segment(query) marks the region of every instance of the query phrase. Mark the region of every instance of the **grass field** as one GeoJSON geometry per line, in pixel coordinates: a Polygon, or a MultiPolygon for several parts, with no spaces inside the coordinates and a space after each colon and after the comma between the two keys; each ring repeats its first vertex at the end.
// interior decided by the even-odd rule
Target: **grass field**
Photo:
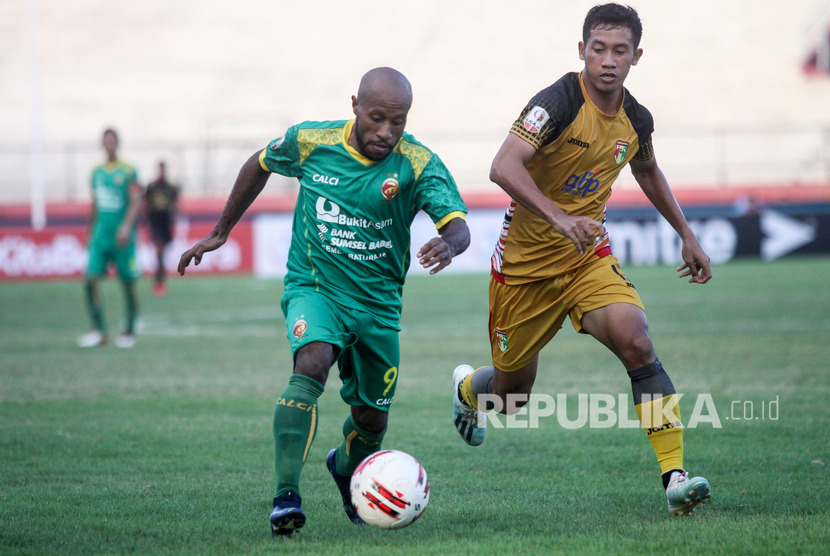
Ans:
{"type": "MultiPolygon", "coordinates": [[[[142,332],[133,350],[75,348],[74,341],[88,327],[79,282],[0,283],[0,553],[5,554],[466,554],[636,553],[641,554],[825,553],[830,542],[830,407],[827,390],[830,383],[830,259],[792,259],[773,263],[739,262],[714,268],[715,278],[705,286],[690,286],[668,267],[626,269],[646,303],[652,335],[661,359],[683,398],[684,418],[701,397],[709,396],[721,426],[706,422],[686,431],[686,463],[691,473],[705,475],[713,485],[713,500],[690,519],[669,517],[652,449],[641,430],[623,427],[571,429],[560,425],[555,415],[540,419],[537,428],[491,429],[483,446],[471,449],[459,439],[450,421],[450,372],[458,363],[486,364],[487,276],[412,277],[407,286],[403,324],[401,378],[384,446],[409,451],[426,467],[432,488],[431,504],[417,524],[397,532],[353,526],[342,512],[338,494],[324,467],[325,453],[339,442],[345,407],[338,397],[339,380],[334,372],[320,403],[320,427],[303,474],[302,492],[308,523],[293,539],[271,539],[267,520],[273,489],[272,417],[275,400],[287,382],[290,358],[279,306],[281,282],[245,278],[174,277],[168,298],[152,298],[148,279],[141,283],[142,332]]],[[[543,354],[535,392],[553,395],[630,395],[629,379],[615,359],[592,339],[576,335],[568,324],[543,354]]],[[[113,329],[122,313],[120,292],[111,280],[104,289],[108,319],[113,329]]]]}

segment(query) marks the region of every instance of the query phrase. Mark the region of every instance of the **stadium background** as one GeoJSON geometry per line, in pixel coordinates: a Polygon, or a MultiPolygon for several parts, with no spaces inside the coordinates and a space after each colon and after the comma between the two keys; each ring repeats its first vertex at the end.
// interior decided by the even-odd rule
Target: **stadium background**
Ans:
{"type": "MultiPolygon", "coordinates": [[[[577,48],[584,14],[596,1],[553,2],[521,0],[511,2],[421,1],[414,3],[321,0],[305,2],[149,0],[140,3],[94,0],[9,0],[0,4],[0,279],[75,276],[82,272],[89,171],[103,158],[98,139],[104,127],[114,126],[122,137],[121,157],[137,166],[143,184],[153,179],[157,161],[166,159],[172,179],[183,187],[184,211],[170,255],[172,265],[182,249],[207,232],[222,206],[241,162],[293,123],[308,119],[337,119],[350,117],[350,100],[361,75],[371,67],[388,64],[404,72],[413,83],[415,98],[407,129],[439,154],[454,173],[471,211],[475,245],[455,270],[485,269],[504,199],[487,178],[489,163],[526,99],[565,72],[580,69],[577,48]],[[45,206],[45,219],[37,219],[37,206],[45,206]]],[[[644,21],[643,58],[630,74],[626,87],[655,114],[655,151],[676,193],[716,263],[744,255],[773,259],[790,253],[826,252],[830,243],[830,83],[827,70],[830,1],[806,0],[762,4],[743,0],[682,3],[643,0],[633,3],[644,21]]],[[[295,181],[272,175],[268,188],[233,235],[237,244],[204,264],[204,270],[279,275],[285,247],[273,238],[287,237],[295,181]]],[[[610,214],[615,251],[630,264],[672,263],[676,258],[676,240],[646,204],[627,171],[615,187],[610,214]]],[[[144,264],[152,264],[151,247],[145,242],[141,251],[144,264]]]]}

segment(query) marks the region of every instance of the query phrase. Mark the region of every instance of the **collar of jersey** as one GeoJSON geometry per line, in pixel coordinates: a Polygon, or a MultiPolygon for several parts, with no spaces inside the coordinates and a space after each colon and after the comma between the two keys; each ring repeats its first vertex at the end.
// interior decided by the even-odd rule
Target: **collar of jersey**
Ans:
{"type": "Polygon", "coordinates": [[[355,119],[348,121],[344,127],[343,135],[343,139],[342,139],[344,147],[350,155],[363,165],[368,166],[375,164],[376,161],[371,160],[361,154],[349,144],[348,140],[352,132],[355,123],[355,119]]]}

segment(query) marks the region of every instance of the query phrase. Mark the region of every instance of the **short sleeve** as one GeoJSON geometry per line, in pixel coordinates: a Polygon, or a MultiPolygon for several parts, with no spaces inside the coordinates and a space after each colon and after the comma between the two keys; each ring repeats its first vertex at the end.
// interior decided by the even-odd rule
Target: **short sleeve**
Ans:
{"type": "Polygon", "coordinates": [[[297,126],[293,126],[286,131],[285,135],[279,138],[272,140],[268,145],[260,154],[259,158],[260,166],[266,171],[276,173],[287,176],[296,177],[301,175],[299,150],[297,143],[297,126]]]}
{"type": "Polygon", "coordinates": [[[432,157],[425,167],[416,184],[415,208],[426,212],[434,223],[440,227],[446,222],[447,217],[454,213],[463,217],[467,212],[467,208],[461,196],[456,183],[449,171],[439,157],[433,153],[432,157]]]}

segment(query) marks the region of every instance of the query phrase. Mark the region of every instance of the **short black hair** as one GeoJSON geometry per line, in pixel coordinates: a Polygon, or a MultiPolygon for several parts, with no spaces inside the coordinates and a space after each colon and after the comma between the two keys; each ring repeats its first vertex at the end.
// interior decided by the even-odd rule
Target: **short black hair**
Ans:
{"type": "Polygon", "coordinates": [[[607,3],[609,4],[597,5],[590,9],[585,18],[583,28],[583,42],[587,44],[591,31],[597,27],[608,28],[625,27],[631,30],[635,49],[638,48],[642,35],[642,24],[636,10],[630,6],[623,5],[616,3],[607,3]]]}

